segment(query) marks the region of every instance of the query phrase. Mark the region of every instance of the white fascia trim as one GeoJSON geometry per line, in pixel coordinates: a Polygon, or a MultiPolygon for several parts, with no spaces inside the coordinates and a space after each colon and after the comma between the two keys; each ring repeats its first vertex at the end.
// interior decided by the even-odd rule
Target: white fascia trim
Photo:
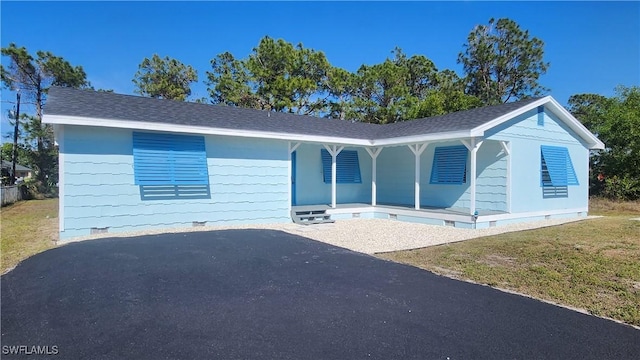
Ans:
{"type": "Polygon", "coordinates": [[[403,216],[407,216],[440,220],[448,220],[471,223],[472,221],[470,215],[449,214],[433,212],[428,212],[428,210],[416,210],[411,208],[401,209],[389,207],[385,207],[384,205],[376,205],[376,206],[345,208],[341,208],[327,209],[326,213],[331,215],[336,214],[367,213],[371,212],[375,213],[394,214],[403,216]]]}
{"type": "Polygon", "coordinates": [[[92,118],[56,115],[43,115],[43,123],[54,124],[88,126],[142,130],[171,132],[197,134],[230,136],[254,138],[261,138],[305,142],[324,143],[348,145],[372,146],[372,141],[363,139],[359,139],[310,135],[259,131],[229,129],[208,127],[146,122],[92,118]]]}
{"type": "Polygon", "coordinates": [[[604,144],[570,113],[554,99],[550,96],[547,96],[536,101],[497,118],[471,130],[471,136],[484,136],[485,131],[497,126],[518,116],[538,107],[538,106],[549,105],[550,110],[559,116],[560,120],[562,121],[574,131],[583,139],[588,143],[590,149],[604,149],[604,144]]]}
{"type": "Polygon", "coordinates": [[[556,114],[560,116],[560,118],[564,120],[567,125],[579,135],[585,139],[590,146],[590,149],[595,150],[602,150],[605,148],[605,144],[601,141],[592,133],[577,119],[554,99],[549,96],[550,102],[554,107],[554,110],[556,110],[556,114]]]}
{"type": "MultiPolygon", "coordinates": [[[[395,214],[399,215],[440,220],[449,220],[466,223],[473,223],[470,215],[464,215],[429,212],[428,210],[402,209],[386,207],[383,205],[369,206],[349,208],[341,208],[327,209],[327,214],[340,214],[363,213],[376,213],[395,214]]],[[[479,216],[477,220],[478,223],[484,222],[510,220],[517,219],[550,215],[558,215],[584,213],[588,213],[588,208],[583,208],[563,209],[529,212],[500,214],[479,216]]]]}
{"type": "Polygon", "coordinates": [[[358,213],[362,213],[375,212],[377,208],[378,207],[372,206],[366,206],[362,207],[342,208],[330,208],[326,210],[327,214],[341,214],[358,213]]]}
{"type": "Polygon", "coordinates": [[[455,132],[450,132],[430,134],[408,136],[385,139],[373,140],[371,146],[392,146],[407,145],[428,142],[445,141],[454,140],[458,140],[462,138],[468,138],[471,136],[469,131],[459,131],[455,132]]]}
{"type": "Polygon", "coordinates": [[[477,222],[481,222],[494,221],[515,219],[522,218],[543,216],[550,215],[557,215],[577,213],[581,212],[588,213],[588,207],[584,207],[582,208],[565,209],[549,210],[545,210],[532,212],[512,213],[492,215],[479,216],[477,222]]]}

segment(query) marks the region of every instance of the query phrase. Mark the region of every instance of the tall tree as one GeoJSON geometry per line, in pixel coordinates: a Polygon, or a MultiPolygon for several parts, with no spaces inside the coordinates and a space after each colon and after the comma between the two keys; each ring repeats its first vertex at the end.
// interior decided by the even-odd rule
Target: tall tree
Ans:
{"type": "Polygon", "coordinates": [[[212,71],[207,72],[209,91],[213,103],[249,107],[268,110],[301,114],[318,114],[326,110],[328,91],[328,74],[331,68],[324,54],[304,47],[301,43],[295,46],[281,39],[275,40],[267,36],[262,38],[247,59],[239,60],[227,52],[219,55],[211,61],[212,71]]]}
{"type": "Polygon", "coordinates": [[[247,60],[246,65],[253,76],[256,86],[256,92],[268,105],[272,110],[303,114],[309,114],[316,113],[322,108],[324,104],[321,98],[317,98],[318,94],[325,93],[329,64],[324,54],[311,49],[304,48],[300,42],[296,47],[282,39],[275,40],[267,36],[262,39],[247,60]]]}
{"type": "Polygon", "coordinates": [[[444,114],[450,112],[469,109],[481,105],[481,101],[474,96],[465,94],[463,81],[451,70],[438,71],[432,61],[421,55],[407,57],[400,48],[394,48],[392,59],[386,59],[383,63],[370,66],[364,65],[360,67],[356,74],[350,117],[364,122],[379,123],[388,123],[444,114]]]}
{"type": "Polygon", "coordinates": [[[179,61],[168,57],[162,58],[155,53],[151,58],[145,58],[139,65],[138,70],[134,76],[133,82],[136,87],[135,92],[141,95],[156,98],[184,101],[191,95],[191,83],[197,82],[197,72],[190,65],[186,65],[179,61]]]}
{"type": "Polygon", "coordinates": [[[482,103],[475,97],[464,93],[464,83],[451,69],[439,72],[432,61],[422,55],[406,56],[399,47],[392,51],[393,57],[379,64],[363,65],[354,73],[331,65],[323,53],[284,41],[264,37],[247,59],[238,59],[228,52],[217,55],[211,62],[212,70],[207,72],[208,92],[213,103],[275,111],[318,115],[333,118],[374,123],[388,123],[475,107],[482,103]]]}
{"type": "Polygon", "coordinates": [[[55,56],[50,52],[38,51],[34,58],[25,47],[18,47],[12,42],[8,47],[2,48],[0,53],[10,59],[9,65],[0,67],[1,78],[3,85],[7,88],[21,91],[23,102],[33,104],[35,108],[35,116],[30,116],[25,125],[27,137],[35,142],[36,146],[31,163],[36,169],[36,179],[45,185],[45,190],[49,190],[45,184],[57,183],[57,150],[54,145],[52,126],[41,122],[47,92],[50,86],[61,86],[79,88],[89,87],[85,72],[81,66],[73,66],[61,57],[55,56]]]}
{"type": "Polygon", "coordinates": [[[225,52],[216,56],[217,57],[211,60],[212,71],[207,73],[207,84],[212,103],[251,108],[263,109],[266,104],[262,104],[258,96],[252,87],[252,77],[246,66],[245,61],[237,59],[229,52],[225,52]]]}
{"type": "Polygon", "coordinates": [[[435,74],[434,86],[428,90],[425,96],[421,98],[420,102],[414,107],[408,115],[409,119],[421,118],[442,115],[453,112],[475,108],[484,105],[478,97],[464,93],[465,86],[464,81],[454,71],[446,69],[435,74]]]}
{"type": "Polygon", "coordinates": [[[531,37],[528,30],[522,30],[516,22],[505,18],[497,20],[491,18],[488,25],[478,25],[470,33],[464,46],[464,51],[459,54],[457,62],[463,65],[467,81],[467,93],[478,97],[486,104],[490,105],[502,103],[538,95],[547,90],[538,83],[541,75],[545,74],[550,64],[544,61],[543,41],[535,37],[531,37]]]}
{"type": "Polygon", "coordinates": [[[603,195],[614,199],[631,200],[640,200],[640,87],[636,86],[630,87],[621,86],[616,89],[616,96],[609,98],[595,94],[579,94],[571,96],[569,100],[569,111],[605,143],[606,149],[602,151],[591,153],[591,190],[593,195],[603,195]]]}
{"type": "Polygon", "coordinates": [[[385,124],[403,120],[408,109],[414,105],[416,98],[411,96],[409,84],[409,74],[407,69],[394,60],[387,59],[382,63],[370,66],[362,65],[356,73],[356,80],[357,84],[354,91],[353,104],[354,111],[351,115],[364,122],[385,124]]]}
{"type": "Polygon", "coordinates": [[[347,116],[353,112],[353,106],[352,108],[354,89],[356,78],[354,74],[344,69],[332,66],[327,73],[327,88],[328,96],[326,99],[326,103],[327,107],[325,116],[331,118],[343,120],[347,119],[347,116]]]}

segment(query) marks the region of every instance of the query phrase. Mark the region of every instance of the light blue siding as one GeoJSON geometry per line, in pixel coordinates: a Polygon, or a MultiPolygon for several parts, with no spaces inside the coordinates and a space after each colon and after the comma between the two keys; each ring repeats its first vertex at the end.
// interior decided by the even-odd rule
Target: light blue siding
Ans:
{"type": "MultiPolygon", "coordinates": [[[[384,148],[378,158],[378,201],[382,204],[414,205],[415,156],[407,146],[384,148]]],[[[443,143],[430,144],[421,155],[420,161],[421,175],[420,173],[421,206],[448,207],[468,207],[469,194],[468,189],[468,184],[430,184],[430,174],[432,167],[435,149],[439,146],[447,146],[460,145],[460,142],[447,142],[443,143]]]]}
{"type": "Polygon", "coordinates": [[[455,146],[436,146],[434,150],[434,160],[433,158],[430,179],[430,184],[443,184],[460,185],[466,182],[466,178],[469,150],[463,145],[457,145],[455,146]]]}
{"type": "MultiPolygon", "coordinates": [[[[378,202],[384,204],[414,205],[415,156],[406,146],[385,148],[378,157],[378,202]]],[[[507,211],[507,170],[506,159],[499,142],[484,142],[477,155],[477,209],[482,210],[488,210],[507,211]]],[[[470,193],[469,189],[470,169],[469,159],[467,159],[467,182],[462,184],[430,184],[430,179],[432,166],[436,147],[461,145],[458,141],[429,144],[421,156],[420,161],[421,172],[420,177],[421,206],[469,208],[470,204],[470,193]]]]}
{"type": "Polygon", "coordinates": [[[498,141],[484,141],[477,154],[477,170],[476,193],[476,209],[483,210],[507,211],[507,157],[498,141]]]}
{"type": "Polygon", "coordinates": [[[414,156],[410,149],[406,146],[383,148],[377,159],[377,201],[382,204],[412,205],[414,202],[414,166],[414,156]]]}
{"type": "MultiPolygon", "coordinates": [[[[331,204],[331,184],[324,183],[323,178],[323,168],[321,158],[321,153],[322,145],[310,144],[301,144],[296,151],[296,205],[306,205],[331,204]]],[[[337,203],[370,203],[371,199],[371,169],[372,163],[370,155],[363,148],[352,148],[348,147],[343,150],[356,150],[358,153],[361,177],[361,183],[349,183],[337,184],[336,191],[337,199],[337,203]]]]}
{"type": "Polygon", "coordinates": [[[537,109],[534,109],[487,132],[487,138],[491,140],[500,140],[511,141],[511,186],[512,198],[511,213],[569,209],[586,208],[588,204],[588,187],[589,153],[588,148],[580,138],[554,115],[545,109],[543,125],[539,125],[537,109]],[[553,145],[567,147],[580,185],[568,187],[568,197],[558,198],[543,198],[542,188],[540,182],[540,145],[553,145]]]}
{"type": "Polygon", "coordinates": [[[289,222],[289,177],[288,144],[283,141],[261,140],[214,136],[205,136],[211,198],[200,199],[141,200],[140,187],[134,184],[132,145],[132,131],[123,129],[110,129],[86,127],[65,126],[63,138],[64,146],[64,205],[65,227],[61,234],[61,239],[89,234],[91,228],[109,227],[109,232],[192,226],[194,221],[216,224],[239,224],[289,222]]]}
{"type": "MultiPolygon", "coordinates": [[[[466,183],[458,184],[430,184],[429,180],[431,175],[430,173],[433,165],[435,150],[438,147],[458,146],[462,144],[459,140],[451,142],[446,142],[430,144],[426,149],[421,156],[421,182],[420,187],[421,197],[421,206],[468,208],[470,204],[470,193],[469,189],[470,169],[470,156],[467,157],[466,169],[467,179],[466,183]]],[[[412,165],[412,169],[415,167],[413,154],[411,154],[412,165]]],[[[410,203],[413,204],[413,198],[410,203]]]]}

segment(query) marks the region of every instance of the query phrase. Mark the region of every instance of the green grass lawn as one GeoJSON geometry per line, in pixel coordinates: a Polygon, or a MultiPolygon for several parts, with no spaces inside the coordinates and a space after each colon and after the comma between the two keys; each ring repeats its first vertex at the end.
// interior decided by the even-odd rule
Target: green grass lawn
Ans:
{"type": "Polygon", "coordinates": [[[616,203],[595,199],[591,203],[591,215],[605,215],[605,217],[557,226],[475,239],[463,242],[407,251],[379,254],[382,258],[412,265],[445,275],[514,291],[568,306],[585,309],[593,314],[612,318],[640,326],[640,221],[633,221],[629,218],[640,217],[640,203],[616,203]]]}
{"type": "Polygon", "coordinates": [[[35,254],[54,247],[58,237],[58,199],[48,199],[44,200],[36,200],[22,201],[0,209],[0,234],[1,270],[3,274],[14,267],[21,261],[35,254]]]}

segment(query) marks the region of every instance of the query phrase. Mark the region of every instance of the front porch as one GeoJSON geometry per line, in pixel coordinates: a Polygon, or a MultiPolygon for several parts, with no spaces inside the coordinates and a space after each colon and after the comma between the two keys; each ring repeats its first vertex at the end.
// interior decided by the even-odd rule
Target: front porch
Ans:
{"type": "Polygon", "coordinates": [[[419,210],[410,205],[378,204],[374,206],[366,203],[342,203],[333,208],[329,204],[298,206],[292,206],[292,212],[301,209],[307,210],[314,209],[324,211],[333,220],[341,220],[357,218],[370,219],[387,219],[431,225],[447,226],[466,229],[483,229],[528,221],[534,221],[571,218],[583,218],[587,217],[587,212],[581,209],[564,209],[514,214],[497,210],[478,210],[477,217],[468,214],[469,208],[453,208],[422,206],[419,210]]]}
{"type": "Polygon", "coordinates": [[[469,209],[465,208],[447,208],[441,207],[423,206],[419,209],[415,209],[414,206],[393,204],[376,204],[375,206],[365,203],[342,203],[333,208],[328,204],[309,206],[292,206],[292,213],[301,210],[309,211],[311,208],[321,211],[325,211],[327,215],[330,215],[332,220],[340,219],[361,218],[368,218],[387,219],[419,223],[433,225],[449,226],[461,228],[476,228],[478,222],[483,227],[491,227],[496,225],[496,220],[507,213],[502,211],[488,210],[478,210],[478,217],[468,215],[469,209]]]}
{"type": "Polygon", "coordinates": [[[290,144],[292,170],[292,218],[296,215],[295,208],[301,212],[310,206],[337,219],[357,217],[367,218],[385,218],[429,224],[473,228],[481,221],[484,227],[496,226],[497,217],[510,215],[510,160],[508,144],[500,141],[478,141],[474,139],[461,139],[457,140],[399,146],[372,147],[354,146],[350,147],[321,144],[300,143],[290,144]],[[353,162],[339,162],[341,153],[348,153],[353,162]]]}

